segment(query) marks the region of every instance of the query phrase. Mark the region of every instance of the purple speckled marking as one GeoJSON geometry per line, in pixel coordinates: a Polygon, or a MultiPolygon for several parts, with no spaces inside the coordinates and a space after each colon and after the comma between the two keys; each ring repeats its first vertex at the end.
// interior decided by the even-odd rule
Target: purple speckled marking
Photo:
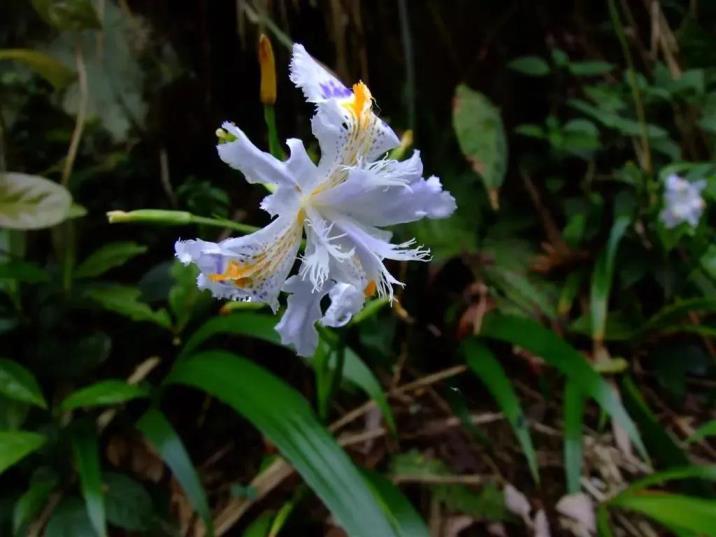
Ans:
{"type": "Polygon", "coordinates": [[[335,97],[343,98],[348,97],[352,95],[352,91],[348,88],[338,83],[334,80],[330,80],[325,83],[320,83],[320,86],[322,93],[323,98],[337,98],[335,97]]]}

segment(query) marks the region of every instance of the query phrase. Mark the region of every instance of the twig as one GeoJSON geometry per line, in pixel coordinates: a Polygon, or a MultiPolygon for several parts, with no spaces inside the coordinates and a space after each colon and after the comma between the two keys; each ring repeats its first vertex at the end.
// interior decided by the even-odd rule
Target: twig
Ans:
{"type": "Polygon", "coordinates": [[[397,484],[404,483],[444,484],[454,484],[479,485],[492,480],[485,476],[476,474],[454,475],[435,475],[405,474],[403,475],[396,475],[392,477],[392,481],[397,484]]]}
{"type": "MultiPolygon", "coordinates": [[[[160,357],[150,357],[139,364],[128,378],[127,383],[131,385],[139,384],[143,380],[144,380],[155,367],[159,365],[160,361],[160,357]]],[[[104,429],[114,418],[117,412],[116,407],[105,411],[98,417],[97,424],[100,431],[104,429]]]]}
{"type": "Polygon", "coordinates": [[[27,537],[38,537],[62,498],[62,492],[58,492],[51,495],[47,503],[38,517],[28,529],[27,537]]]}
{"type": "Polygon", "coordinates": [[[88,100],[89,97],[87,76],[81,43],[78,38],[76,45],[76,63],[78,75],[79,93],[79,102],[75,125],[72,135],[67,155],[64,164],[61,183],[67,188],[77,154],[83,131],[87,112],[88,100]]]}
{"type": "MultiPolygon", "coordinates": [[[[463,365],[458,365],[421,378],[415,381],[396,388],[387,393],[388,396],[399,396],[407,392],[436,383],[442,380],[461,374],[467,370],[467,366],[463,365]]],[[[349,412],[329,426],[332,433],[358,418],[377,405],[371,400],[349,412]]]]}
{"type": "Polygon", "coordinates": [[[173,208],[177,208],[177,199],[172,187],[171,182],[169,163],[168,154],[166,148],[162,146],[159,151],[160,177],[162,186],[173,208]]]}

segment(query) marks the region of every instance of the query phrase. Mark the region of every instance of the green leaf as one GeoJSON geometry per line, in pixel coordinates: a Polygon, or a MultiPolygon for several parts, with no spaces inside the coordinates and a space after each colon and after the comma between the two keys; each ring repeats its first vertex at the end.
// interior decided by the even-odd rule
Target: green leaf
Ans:
{"type": "Polygon", "coordinates": [[[105,502],[102,486],[102,478],[100,466],[98,438],[95,431],[88,425],[83,424],[74,431],[71,437],[71,442],[74,461],[79,476],[80,484],[85,503],[87,514],[95,531],[102,537],[106,537],[105,502]]]}
{"type": "Polygon", "coordinates": [[[490,102],[488,98],[464,85],[459,85],[456,90],[453,111],[453,125],[461,151],[471,165],[474,171],[480,175],[490,197],[492,207],[497,210],[498,204],[498,191],[504,180],[507,167],[507,143],[503,125],[499,110],[490,102]]]}
{"type": "Polygon", "coordinates": [[[517,345],[540,357],[558,369],[576,384],[583,393],[591,397],[625,430],[640,452],[646,457],[646,450],[636,427],[611,387],[590,365],[582,354],[568,344],[552,331],[530,319],[490,313],[483,321],[481,335],[517,345]]]}
{"type": "Polygon", "coordinates": [[[87,512],[81,500],[75,497],[71,497],[63,500],[54,511],[48,523],[43,537],[97,537],[97,533],[94,530],[88,517],[87,512]]]}
{"type": "Polygon", "coordinates": [[[689,461],[687,454],[681,449],[674,439],[663,427],[646,403],[637,386],[629,376],[625,375],[622,382],[622,394],[626,405],[641,430],[647,445],[657,467],[682,466],[687,465],[689,461]]]}
{"type": "Polygon", "coordinates": [[[75,73],[62,63],[44,53],[29,49],[0,49],[0,60],[13,60],[24,64],[52,84],[57,91],[65,87],[75,79],[75,73]]]}
{"type": "Polygon", "coordinates": [[[34,405],[43,408],[47,407],[46,402],[39,386],[34,376],[30,371],[13,360],[5,359],[0,359],[0,394],[14,400],[34,405]]]}
{"type": "MultiPolygon", "coordinates": [[[[196,312],[198,305],[205,301],[209,300],[210,295],[196,286],[196,280],[198,273],[198,269],[194,264],[184,265],[177,260],[171,265],[170,274],[174,281],[169,291],[168,300],[170,310],[176,320],[175,325],[177,332],[181,332],[186,326],[196,312]]],[[[236,302],[231,302],[231,304],[247,304],[256,305],[256,303],[236,302]]]]}
{"type": "Polygon", "coordinates": [[[697,534],[711,537],[716,536],[716,500],[646,491],[641,491],[633,494],[621,494],[610,502],[612,506],[631,511],[637,512],[647,516],[673,530],[693,531],[697,534]]]}
{"type": "Polygon", "coordinates": [[[135,321],[144,321],[151,322],[167,329],[171,328],[171,320],[165,309],[152,310],[150,306],[140,300],[141,293],[139,289],[132,287],[116,284],[106,284],[85,288],[85,295],[105,309],[127,317],[135,321]]]}
{"type": "Polygon", "coordinates": [[[599,537],[615,537],[611,530],[609,516],[609,512],[606,504],[601,504],[597,510],[596,517],[597,533],[599,537]]]}
{"type": "Polygon", "coordinates": [[[410,502],[391,481],[376,471],[362,470],[363,475],[370,485],[376,495],[381,501],[385,508],[387,514],[394,520],[394,524],[401,537],[429,537],[429,531],[421,517],[410,502]]]}
{"type": "Polygon", "coordinates": [[[72,201],[70,193],[63,186],[42,177],[12,172],[0,173],[0,227],[25,230],[51,227],[65,220],[68,214],[72,201]]]}
{"type": "Polygon", "coordinates": [[[207,351],[177,363],[167,379],[169,383],[188,385],[201,389],[223,401],[249,420],[272,441],[330,510],[339,524],[353,537],[393,536],[400,535],[393,526],[363,478],[346,454],[318,421],[306,400],[296,391],[280,380],[246,359],[222,351],[207,351]]]}
{"type": "Polygon", "coordinates": [[[523,56],[510,61],[507,65],[509,68],[522,74],[530,76],[539,77],[549,74],[550,70],[548,63],[543,58],[536,56],[523,56]]]}
{"type": "Polygon", "coordinates": [[[655,485],[660,485],[669,481],[691,479],[699,479],[712,481],[716,481],[716,465],[696,465],[692,466],[686,466],[673,468],[663,471],[654,473],[631,483],[621,494],[630,494],[655,485]]]}
{"type": "Polygon", "coordinates": [[[583,439],[582,431],[585,400],[579,388],[572,379],[565,384],[564,407],[564,456],[567,487],[567,494],[579,493],[581,489],[581,475],[583,451],[582,446],[583,439]]]}
{"type": "Polygon", "coordinates": [[[691,435],[687,438],[687,443],[699,442],[708,437],[716,436],[716,420],[711,420],[702,425],[691,435]]]}
{"type": "Polygon", "coordinates": [[[141,387],[129,384],[126,381],[117,379],[108,379],[96,383],[73,392],[62,401],[60,408],[63,412],[81,408],[103,406],[118,404],[126,402],[131,400],[148,396],[148,391],[141,387]]]}
{"type": "Polygon", "coordinates": [[[281,346],[280,335],[275,331],[276,318],[270,315],[252,312],[242,312],[224,316],[213,317],[196,330],[187,340],[179,354],[179,358],[190,355],[203,343],[215,335],[228,334],[251,337],[281,346]]]}
{"type": "Polygon", "coordinates": [[[0,279],[11,279],[18,282],[31,283],[43,283],[49,281],[50,277],[46,270],[33,263],[15,259],[0,264],[0,279]]]}
{"type": "Polygon", "coordinates": [[[591,282],[590,306],[592,327],[592,337],[594,341],[601,343],[604,339],[607,316],[607,307],[613,279],[615,257],[619,243],[630,222],[629,218],[622,216],[618,216],[612,228],[605,251],[599,257],[595,266],[591,282]]]}
{"type": "Polygon", "coordinates": [[[111,269],[122,265],[134,257],[145,252],[147,247],[131,241],[124,241],[106,244],[94,252],[79,265],[75,271],[75,277],[80,278],[89,278],[98,276],[106,272],[111,269]]]}
{"type": "Polygon", "coordinates": [[[576,76],[596,76],[606,74],[610,72],[614,69],[614,65],[610,63],[602,61],[571,61],[568,65],[568,69],[570,73],[576,76]]]}
{"type": "Polygon", "coordinates": [[[521,135],[533,138],[540,139],[545,139],[546,135],[545,131],[540,125],[532,124],[522,124],[515,127],[514,132],[521,135]]]}
{"type": "Polygon", "coordinates": [[[50,494],[58,484],[58,479],[56,475],[52,474],[43,476],[38,479],[34,479],[28,489],[17,501],[14,507],[13,514],[13,534],[18,537],[27,529],[26,527],[45,505],[50,494]]]}
{"type": "MultiPolygon", "coordinates": [[[[385,393],[378,380],[373,373],[359,356],[350,348],[346,346],[345,353],[345,362],[343,368],[343,378],[347,381],[359,387],[373,400],[383,416],[390,432],[396,434],[396,426],[392,410],[387,400],[385,393]]],[[[334,367],[336,363],[332,360],[329,364],[329,367],[334,367]]]]}
{"type": "Polygon", "coordinates": [[[91,1],[92,0],[32,0],[32,4],[37,12],[46,23],[61,30],[65,30],[76,31],[90,29],[97,29],[101,28],[101,24],[91,1]]]}
{"type": "Polygon", "coordinates": [[[527,460],[531,474],[536,483],[540,481],[536,454],[527,425],[527,421],[522,410],[521,406],[513,387],[504,370],[491,351],[485,346],[473,339],[469,339],[464,341],[461,347],[461,351],[468,365],[481,380],[498,404],[512,428],[521,446],[527,460]]]}
{"type": "Polygon", "coordinates": [[[115,526],[134,532],[146,531],[152,523],[153,512],[152,497],[140,483],[123,474],[109,472],[104,475],[104,484],[106,491],[105,499],[107,520],[115,526]]]}
{"type": "Polygon", "coordinates": [[[212,517],[205,491],[183,443],[171,424],[159,410],[151,409],[137,422],[137,427],[152,445],[170,469],[184,491],[190,503],[203,520],[208,532],[209,536],[213,535],[213,524],[212,517]]]}
{"type": "Polygon", "coordinates": [[[716,312],[716,300],[711,298],[695,298],[682,300],[672,304],[665,306],[641,326],[640,331],[643,334],[656,331],[665,330],[671,328],[690,313],[695,312],[712,313],[716,312]]]}
{"type": "Polygon", "coordinates": [[[275,513],[271,511],[267,511],[258,516],[242,533],[242,537],[267,537],[271,528],[275,513]]]}
{"type": "MultiPolygon", "coordinates": [[[[281,346],[280,335],[275,331],[276,318],[265,314],[253,312],[242,312],[226,316],[214,317],[205,323],[190,336],[179,355],[180,358],[190,355],[203,343],[215,335],[224,334],[239,335],[258,339],[281,346]]],[[[380,410],[391,432],[395,432],[395,422],[393,414],[382,387],[373,373],[353,350],[346,348],[343,375],[344,379],[362,389],[376,404],[380,410]]]]}
{"type": "Polygon", "coordinates": [[[0,431],[0,474],[26,456],[40,448],[45,443],[46,438],[42,435],[33,432],[17,431],[0,431]]]}

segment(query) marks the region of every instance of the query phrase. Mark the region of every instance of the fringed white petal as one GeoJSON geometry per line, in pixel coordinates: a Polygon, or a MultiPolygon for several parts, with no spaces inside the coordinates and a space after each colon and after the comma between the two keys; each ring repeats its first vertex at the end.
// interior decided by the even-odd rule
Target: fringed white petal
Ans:
{"type": "Polygon", "coordinates": [[[339,80],[307,53],[304,47],[299,44],[293,44],[292,57],[290,64],[290,78],[293,83],[302,90],[307,101],[316,103],[335,98],[345,98],[351,95],[351,90],[343,85],[339,80]]]}
{"type": "Polygon", "coordinates": [[[438,177],[431,177],[426,180],[422,178],[422,164],[417,150],[411,158],[405,161],[383,160],[364,166],[351,168],[345,181],[333,188],[320,192],[317,196],[317,203],[331,208],[365,224],[376,226],[387,226],[415,221],[425,217],[430,218],[445,218],[450,216],[456,208],[456,202],[449,192],[444,191],[438,177]]]}
{"type": "Polygon", "coordinates": [[[299,178],[306,178],[311,181],[317,172],[315,167],[306,153],[301,141],[296,139],[290,139],[286,142],[290,150],[290,155],[288,160],[284,162],[277,159],[272,155],[257,148],[240,129],[230,122],[224,122],[222,128],[236,138],[232,141],[221,143],[216,148],[221,159],[231,167],[242,172],[249,183],[262,183],[293,187],[300,186],[299,178]]]}
{"type": "Polygon", "coordinates": [[[306,357],[312,356],[315,351],[318,341],[318,335],[314,324],[322,317],[320,305],[321,299],[326,295],[327,291],[314,291],[311,283],[293,275],[286,282],[283,288],[289,295],[286,310],[276,328],[284,345],[291,345],[298,355],[306,357]]]}
{"type": "Polygon", "coordinates": [[[243,237],[228,239],[218,244],[199,240],[178,241],[175,247],[177,257],[184,263],[195,263],[200,270],[198,284],[200,288],[209,289],[213,295],[219,298],[265,303],[270,305],[274,311],[278,308],[278,295],[295,260],[301,237],[301,228],[290,215],[275,220],[263,229],[243,237]]]}
{"type": "Polygon", "coordinates": [[[356,313],[362,309],[365,300],[365,296],[362,288],[358,288],[353,284],[342,282],[338,282],[330,290],[329,295],[331,302],[320,322],[325,326],[332,327],[341,327],[346,325],[356,313]]]}

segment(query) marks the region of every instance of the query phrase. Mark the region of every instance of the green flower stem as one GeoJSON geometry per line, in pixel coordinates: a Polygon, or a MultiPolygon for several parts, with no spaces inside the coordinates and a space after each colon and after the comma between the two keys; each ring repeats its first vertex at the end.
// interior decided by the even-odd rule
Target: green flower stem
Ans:
{"type": "Polygon", "coordinates": [[[346,329],[330,330],[322,326],[317,326],[321,341],[317,351],[313,358],[316,378],[318,416],[324,423],[328,421],[331,403],[340,386],[342,380],[345,363],[346,329]]]}
{"type": "Polygon", "coordinates": [[[264,111],[264,118],[268,132],[269,152],[275,157],[280,160],[284,160],[286,156],[281,146],[276,125],[275,112],[275,106],[268,104],[263,105],[264,111]]]}
{"type": "Polygon", "coordinates": [[[122,211],[111,211],[107,213],[109,223],[144,223],[164,225],[189,225],[193,224],[227,228],[246,234],[252,233],[260,229],[250,225],[223,219],[218,219],[199,216],[193,214],[185,211],[179,211],[148,209],[140,209],[128,212],[122,211]]]}
{"type": "Polygon", "coordinates": [[[614,29],[621,47],[628,69],[626,73],[628,82],[630,87],[637,117],[640,128],[641,147],[644,154],[644,162],[643,163],[644,171],[651,175],[653,173],[651,151],[649,141],[644,107],[640,91],[637,84],[633,59],[629,47],[624,30],[620,14],[614,0],[608,0],[608,4],[610,15],[614,29]]]}

